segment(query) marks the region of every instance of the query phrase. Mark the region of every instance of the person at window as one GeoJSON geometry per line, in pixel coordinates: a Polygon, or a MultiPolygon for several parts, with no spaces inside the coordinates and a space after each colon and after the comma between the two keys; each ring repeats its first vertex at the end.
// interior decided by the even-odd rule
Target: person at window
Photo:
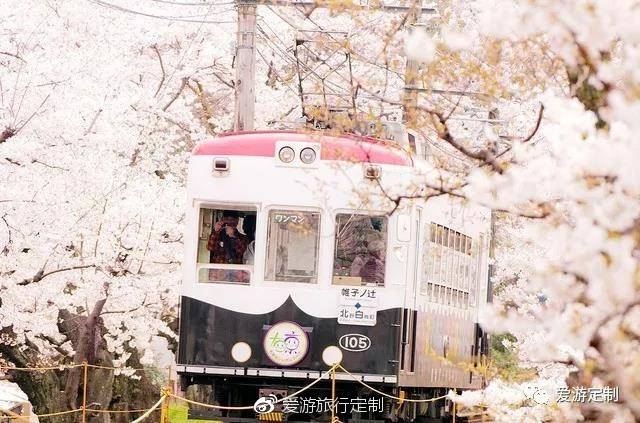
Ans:
{"type": "Polygon", "coordinates": [[[254,265],[255,243],[256,217],[255,215],[246,215],[243,220],[243,230],[247,237],[248,244],[246,249],[243,255],[243,260],[244,264],[250,265],[254,265]]]}
{"type": "Polygon", "coordinates": [[[354,257],[367,254],[366,241],[366,235],[373,230],[372,224],[369,216],[361,215],[340,215],[338,219],[337,235],[336,259],[334,262],[334,275],[353,276],[349,270],[354,257]]]}
{"type": "Polygon", "coordinates": [[[207,248],[210,252],[210,262],[222,264],[243,264],[243,256],[247,248],[248,242],[247,236],[239,232],[237,228],[239,221],[239,212],[232,210],[224,210],[222,219],[215,223],[214,227],[207,244],[207,248]]]}
{"type": "Polygon", "coordinates": [[[375,283],[378,285],[384,285],[385,256],[385,245],[383,241],[379,240],[373,240],[367,243],[367,250],[366,254],[358,255],[354,260],[351,266],[350,273],[351,276],[360,277],[363,283],[375,283]]]}

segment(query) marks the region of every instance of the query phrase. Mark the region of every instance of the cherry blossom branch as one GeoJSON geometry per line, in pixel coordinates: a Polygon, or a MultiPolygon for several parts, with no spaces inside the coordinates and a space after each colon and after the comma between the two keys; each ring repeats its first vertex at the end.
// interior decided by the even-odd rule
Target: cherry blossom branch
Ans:
{"type": "MultiPolygon", "coordinates": [[[[520,142],[525,143],[529,142],[538,132],[543,118],[544,112],[544,106],[545,105],[541,104],[539,110],[537,120],[535,125],[531,132],[525,137],[519,140],[520,142]]],[[[497,158],[501,157],[512,149],[512,146],[509,146],[495,156],[497,158]]]]}
{"type": "Polygon", "coordinates": [[[58,269],[45,273],[43,269],[39,270],[32,278],[25,279],[22,281],[17,283],[17,285],[22,286],[26,286],[30,284],[39,282],[46,277],[54,274],[67,271],[83,269],[88,268],[95,268],[99,267],[95,264],[84,265],[72,266],[58,269]]]}
{"type": "Polygon", "coordinates": [[[174,103],[181,94],[185,87],[187,86],[189,78],[184,77],[182,80],[179,90],[176,93],[170,100],[163,108],[162,110],[165,111],[174,103]]]}
{"type": "MultiPolygon", "coordinates": [[[[472,151],[456,139],[451,133],[448,126],[448,116],[434,109],[418,105],[417,108],[429,115],[439,138],[443,140],[464,156],[480,162],[480,167],[488,166],[497,173],[502,174],[504,169],[497,159],[507,153],[513,147],[509,147],[505,150],[495,155],[489,150],[472,151]]],[[[391,197],[377,181],[384,196],[395,204],[392,214],[398,207],[401,199],[429,198],[441,195],[447,194],[461,198],[467,198],[463,195],[455,191],[465,187],[467,183],[447,189],[441,182],[441,187],[425,185],[426,187],[436,191],[437,195],[411,194],[391,197]]],[[[529,219],[543,219],[549,216],[554,207],[548,201],[531,205],[538,210],[535,212],[517,211],[487,206],[495,211],[506,213],[529,219]]],[[[544,106],[541,104],[535,124],[529,135],[522,138],[521,142],[525,143],[531,140],[539,131],[544,114],[544,106]]],[[[395,105],[404,105],[401,102],[386,98],[372,92],[358,82],[358,86],[382,102],[395,105]]]]}
{"type": "Polygon", "coordinates": [[[0,54],[8,56],[13,57],[22,61],[26,63],[26,60],[24,59],[20,56],[16,54],[4,51],[0,51],[0,54]]]}
{"type": "MultiPolygon", "coordinates": [[[[448,127],[448,121],[444,114],[434,109],[423,106],[417,105],[416,108],[426,113],[430,118],[438,137],[466,156],[489,166],[498,173],[503,173],[503,168],[497,163],[494,155],[488,150],[472,151],[453,137],[448,127]]],[[[393,105],[404,106],[403,102],[382,97],[368,89],[358,82],[357,86],[376,98],[380,101],[393,105]]]]}
{"type": "Polygon", "coordinates": [[[147,298],[148,298],[147,294],[145,294],[142,302],[139,306],[124,310],[105,310],[101,311],[100,315],[113,314],[125,314],[133,312],[138,310],[148,305],[147,302],[147,298]]]}
{"type": "Polygon", "coordinates": [[[145,261],[146,255],[149,249],[150,240],[151,238],[155,223],[155,218],[154,218],[151,223],[144,251],[143,250],[143,255],[138,268],[137,273],[138,274],[140,274],[144,263],[145,261]]]}
{"type": "Polygon", "coordinates": [[[40,164],[44,166],[52,169],[56,169],[65,171],[69,171],[69,169],[64,168],[57,166],[48,164],[44,162],[40,161],[36,159],[34,159],[30,162],[33,163],[40,164]]]}
{"type": "Polygon", "coordinates": [[[599,332],[600,330],[614,319],[618,317],[622,317],[622,321],[630,311],[637,306],[640,306],[640,298],[638,298],[626,305],[624,309],[619,312],[609,314],[602,319],[597,325],[593,332],[592,337],[590,341],[590,345],[597,350],[600,351],[602,345],[603,339],[599,332]]]}
{"type": "Polygon", "coordinates": [[[15,129],[14,135],[21,131],[31,120],[38,112],[50,97],[49,93],[45,98],[32,114],[20,125],[16,128],[15,129]]]}
{"type": "Polygon", "coordinates": [[[212,111],[204,89],[201,83],[195,79],[191,79],[187,85],[196,96],[199,102],[202,109],[202,113],[200,119],[202,124],[210,135],[215,135],[215,127],[210,121],[213,116],[213,112],[212,111]],[[192,80],[195,85],[190,84],[192,80]]]}
{"type": "Polygon", "coordinates": [[[102,112],[103,110],[101,107],[97,112],[84,134],[86,135],[90,133],[93,129],[98,118],[102,112]]]}
{"type": "Polygon", "coordinates": [[[5,160],[14,165],[18,166],[22,166],[22,164],[18,161],[14,160],[9,157],[5,157],[5,160]]]}
{"type": "Polygon", "coordinates": [[[213,70],[211,74],[222,83],[228,87],[232,89],[235,89],[235,83],[232,81],[227,81],[214,71],[213,70]]]}
{"type": "Polygon", "coordinates": [[[8,238],[7,242],[3,248],[2,253],[6,254],[5,255],[9,253],[8,247],[12,242],[12,234],[11,227],[8,223],[6,219],[7,213],[4,214],[4,215],[0,217],[6,226],[8,231],[8,238]]]}
{"type": "Polygon", "coordinates": [[[154,97],[157,97],[165,81],[166,75],[165,69],[161,55],[156,43],[152,47],[152,48],[156,53],[158,57],[159,62],[162,73],[161,79],[154,95],[154,97]]]}

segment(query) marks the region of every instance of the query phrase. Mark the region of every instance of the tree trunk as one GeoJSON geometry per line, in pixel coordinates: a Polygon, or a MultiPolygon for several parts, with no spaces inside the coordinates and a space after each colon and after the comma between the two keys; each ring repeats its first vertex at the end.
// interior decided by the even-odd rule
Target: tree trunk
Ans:
{"type": "MultiPolygon", "coordinates": [[[[86,318],[84,324],[80,326],[80,332],[74,343],[75,353],[73,360],[73,364],[78,365],[86,361],[90,364],[95,364],[94,361],[97,354],[97,349],[102,338],[100,331],[98,327],[102,323],[99,318],[107,298],[105,298],[96,302],[92,311],[86,318]]],[[[78,397],[82,395],[81,391],[82,387],[80,382],[83,376],[83,367],[77,367],[70,370],[69,371],[65,387],[65,394],[67,401],[69,407],[73,409],[78,408],[78,397]]]]}
{"type": "MultiPolygon", "coordinates": [[[[7,370],[6,374],[8,379],[18,384],[28,397],[36,414],[51,413],[67,409],[61,388],[64,384],[65,371],[43,371],[39,372],[25,371],[15,371],[7,370]]],[[[30,345],[26,350],[16,345],[12,346],[5,344],[0,344],[0,355],[2,359],[18,367],[29,367],[38,362],[37,356],[38,352],[35,345],[30,345]]],[[[70,423],[75,421],[72,415],[49,418],[48,422],[59,423],[70,423]]],[[[11,328],[6,328],[1,332],[10,336],[11,328]]]]}
{"type": "MultiPolygon", "coordinates": [[[[50,413],[82,407],[84,370],[83,366],[72,369],[35,372],[19,371],[7,371],[9,379],[17,383],[28,396],[36,414],[50,413]]],[[[89,367],[87,373],[87,408],[117,410],[147,409],[160,397],[160,390],[145,372],[137,371],[140,380],[123,375],[114,376],[114,370],[89,367]]],[[[87,316],[73,314],[66,310],[60,310],[58,317],[58,329],[70,340],[75,351],[72,363],[81,364],[86,361],[90,364],[108,367],[113,367],[113,356],[106,348],[104,337],[105,331],[100,315],[105,302],[101,300],[95,304],[91,313],[87,316]]],[[[37,367],[40,362],[40,353],[35,345],[28,343],[29,348],[25,349],[17,345],[0,344],[0,358],[18,367],[37,367]]],[[[87,423],[122,423],[131,421],[142,413],[93,413],[87,412],[87,423]]],[[[47,418],[47,422],[58,423],[71,423],[80,421],[80,413],[47,418]]],[[[142,368],[137,351],[132,349],[127,365],[133,368],[142,368]]],[[[1,333],[11,337],[13,333],[10,327],[4,329],[1,333]]],[[[64,358],[60,357],[59,362],[64,362],[64,358]]]]}

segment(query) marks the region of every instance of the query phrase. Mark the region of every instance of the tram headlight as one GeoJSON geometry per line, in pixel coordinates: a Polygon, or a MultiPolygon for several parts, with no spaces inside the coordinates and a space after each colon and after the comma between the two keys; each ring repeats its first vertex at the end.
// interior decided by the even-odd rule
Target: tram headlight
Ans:
{"type": "Polygon", "coordinates": [[[235,361],[239,363],[243,363],[249,360],[251,356],[252,352],[251,347],[245,342],[238,342],[232,346],[231,353],[232,357],[235,361]]]}
{"type": "Polygon", "coordinates": [[[309,164],[315,161],[316,157],[316,153],[314,149],[309,147],[302,149],[300,153],[300,158],[303,163],[308,164],[309,164]]]}
{"type": "Polygon", "coordinates": [[[284,147],[279,150],[278,156],[281,161],[285,163],[291,163],[295,158],[295,151],[290,147],[284,147]]]}
{"type": "Polygon", "coordinates": [[[342,351],[336,346],[328,346],[323,350],[322,357],[322,361],[329,366],[333,366],[342,362],[343,355],[342,351]]]}

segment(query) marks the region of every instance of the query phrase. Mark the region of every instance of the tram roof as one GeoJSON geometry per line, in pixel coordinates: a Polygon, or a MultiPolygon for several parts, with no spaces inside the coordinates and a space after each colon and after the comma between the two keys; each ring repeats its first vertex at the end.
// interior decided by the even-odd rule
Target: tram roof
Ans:
{"type": "Polygon", "coordinates": [[[413,161],[410,155],[395,142],[351,134],[339,135],[319,132],[289,131],[248,131],[224,133],[215,138],[198,144],[193,150],[192,155],[256,156],[254,157],[274,157],[276,153],[276,143],[281,141],[300,142],[312,142],[321,144],[321,160],[336,160],[406,166],[413,166],[413,161]]]}

